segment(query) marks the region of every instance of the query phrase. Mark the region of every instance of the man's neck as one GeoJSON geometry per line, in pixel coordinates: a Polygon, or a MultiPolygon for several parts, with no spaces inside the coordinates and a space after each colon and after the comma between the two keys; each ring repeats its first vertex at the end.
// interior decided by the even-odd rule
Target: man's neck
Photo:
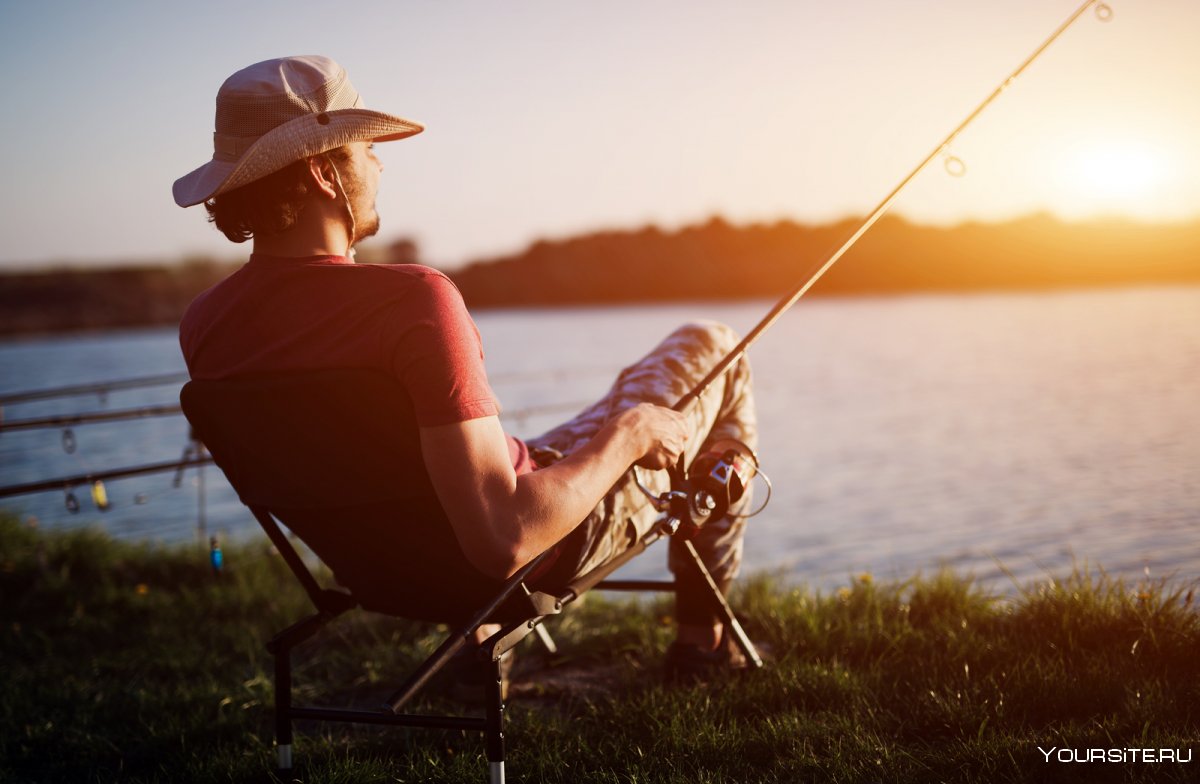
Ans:
{"type": "Polygon", "coordinates": [[[308,204],[298,223],[280,234],[268,235],[256,235],[253,239],[253,253],[279,257],[303,257],[329,255],[347,256],[347,230],[341,214],[331,215],[318,204],[308,204]]]}

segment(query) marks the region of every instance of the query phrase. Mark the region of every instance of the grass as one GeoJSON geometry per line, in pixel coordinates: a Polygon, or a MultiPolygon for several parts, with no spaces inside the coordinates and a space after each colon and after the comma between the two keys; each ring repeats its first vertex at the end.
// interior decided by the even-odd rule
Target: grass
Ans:
{"type": "MultiPolygon", "coordinates": [[[[1159,582],[1130,586],[1097,572],[1079,572],[1003,599],[987,596],[968,580],[948,573],[882,585],[863,574],[832,594],[812,592],[763,575],[741,581],[732,599],[749,632],[772,653],[767,669],[716,686],[668,687],[659,679],[660,658],[671,636],[669,603],[590,596],[551,625],[563,655],[549,662],[529,638],[523,645],[508,728],[510,780],[557,782],[1200,782],[1200,758],[1190,763],[1048,763],[1038,749],[1171,748],[1193,753],[1200,744],[1200,621],[1191,589],[1159,582]]],[[[0,517],[0,780],[48,782],[275,782],[271,744],[271,662],[262,642],[310,609],[295,581],[264,542],[226,548],[227,570],[217,578],[200,546],[167,548],[113,541],[99,532],[43,533],[0,517]]],[[[449,782],[486,780],[481,739],[474,734],[303,724],[298,726],[296,780],[307,782],[449,782]]],[[[297,655],[296,702],[374,707],[439,640],[439,627],[356,612],[338,621],[297,655]]],[[[435,688],[420,709],[449,710],[454,706],[435,688]]]]}

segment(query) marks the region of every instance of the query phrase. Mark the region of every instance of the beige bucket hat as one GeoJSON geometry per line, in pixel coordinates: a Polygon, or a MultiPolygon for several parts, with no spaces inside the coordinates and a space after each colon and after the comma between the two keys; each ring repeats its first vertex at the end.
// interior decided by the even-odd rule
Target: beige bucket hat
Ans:
{"type": "Polygon", "coordinates": [[[294,162],[355,141],[394,141],[422,132],[423,125],[409,120],[364,108],[344,69],[330,58],[319,56],[296,56],[263,61],[236,72],[225,81],[217,93],[213,159],[173,183],[173,195],[178,206],[189,207],[278,171],[294,162]]]}

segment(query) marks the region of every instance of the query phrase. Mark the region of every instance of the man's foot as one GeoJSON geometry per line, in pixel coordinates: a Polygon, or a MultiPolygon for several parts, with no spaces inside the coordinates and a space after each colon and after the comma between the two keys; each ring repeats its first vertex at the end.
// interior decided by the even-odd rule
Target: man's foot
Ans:
{"type": "Polygon", "coordinates": [[[749,666],[749,661],[731,637],[724,634],[715,649],[676,640],[668,648],[664,664],[665,674],[668,681],[682,683],[711,682],[746,670],[749,666]]]}

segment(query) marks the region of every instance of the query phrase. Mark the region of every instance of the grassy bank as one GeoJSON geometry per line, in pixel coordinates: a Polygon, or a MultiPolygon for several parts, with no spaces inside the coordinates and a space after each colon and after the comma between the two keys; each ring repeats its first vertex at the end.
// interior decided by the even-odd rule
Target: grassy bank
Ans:
{"type": "MultiPolygon", "coordinates": [[[[670,635],[669,604],[608,599],[594,594],[551,627],[564,653],[552,663],[528,640],[521,650],[509,731],[511,780],[563,782],[914,782],[1200,781],[1200,622],[1189,587],[1133,586],[1086,574],[1037,586],[1008,601],[992,600],[958,577],[941,575],[886,586],[862,575],[830,595],[787,587],[764,576],[743,581],[733,597],[751,635],[772,651],[769,668],[717,687],[667,687],[660,682],[659,662],[670,635]],[[1047,762],[1038,748],[1171,748],[1193,753],[1192,763],[1047,762]]],[[[0,521],[0,779],[14,781],[272,781],[270,660],[261,643],[309,608],[283,563],[262,544],[229,549],[225,574],[215,578],[200,547],[157,548],[113,541],[97,533],[42,533],[9,519],[0,521]]],[[[474,735],[301,724],[296,777],[305,782],[484,781],[481,741],[474,735]]],[[[297,655],[297,701],[373,707],[437,641],[437,628],[355,612],[332,626],[319,659],[306,647],[297,655]]],[[[436,689],[423,708],[449,707],[436,689]]]]}

